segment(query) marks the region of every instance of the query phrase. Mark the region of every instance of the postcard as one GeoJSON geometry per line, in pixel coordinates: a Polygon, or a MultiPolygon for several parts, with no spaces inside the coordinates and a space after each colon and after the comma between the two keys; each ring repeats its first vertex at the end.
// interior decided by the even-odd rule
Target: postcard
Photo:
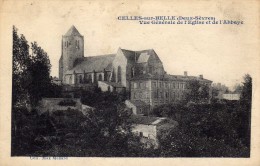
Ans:
{"type": "Polygon", "coordinates": [[[61,0],[46,1],[26,0],[21,1],[3,0],[0,4],[1,77],[0,88],[1,97],[0,126],[0,165],[152,165],[249,165],[255,166],[260,164],[259,153],[260,146],[259,117],[259,81],[260,71],[259,0],[240,1],[230,0],[187,1],[152,0],[134,1],[90,0],[83,1],[61,0]]]}

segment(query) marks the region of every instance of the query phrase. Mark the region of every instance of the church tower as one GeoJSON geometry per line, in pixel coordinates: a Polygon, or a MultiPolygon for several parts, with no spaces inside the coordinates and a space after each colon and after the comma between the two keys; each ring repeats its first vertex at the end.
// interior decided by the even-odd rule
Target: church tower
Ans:
{"type": "Polygon", "coordinates": [[[78,58],[84,57],[84,36],[81,35],[75,27],[76,26],[72,26],[65,35],[62,36],[62,41],[61,46],[62,50],[61,57],[59,61],[59,79],[65,82],[65,72],[68,70],[72,69],[75,61],[78,58]]]}

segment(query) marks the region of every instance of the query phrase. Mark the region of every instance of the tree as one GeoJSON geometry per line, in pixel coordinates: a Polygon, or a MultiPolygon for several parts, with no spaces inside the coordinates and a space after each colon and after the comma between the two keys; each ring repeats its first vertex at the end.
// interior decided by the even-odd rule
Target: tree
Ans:
{"type": "Polygon", "coordinates": [[[17,32],[17,28],[13,27],[13,82],[12,89],[13,96],[12,98],[13,106],[20,106],[22,105],[28,108],[29,105],[35,106],[39,100],[43,97],[49,97],[53,95],[57,95],[55,90],[59,88],[51,84],[50,73],[51,66],[49,58],[46,52],[35,42],[31,43],[32,55],[29,54],[29,46],[27,41],[24,35],[19,36],[17,32]]]}
{"type": "Polygon", "coordinates": [[[35,41],[34,43],[31,43],[31,47],[33,56],[32,57],[31,62],[28,67],[31,77],[31,81],[29,91],[31,101],[32,105],[36,105],[39,100],[43,97],[49,97],[51,87],[50,70],[51,66],[49,58],[46,52],[40,47],[38,45],[35,41]]]}
{"type": "Polygon", "coordinates": [[[27,41],[24,35],[22,35],[19,37],[17,32],[18,30],[14,25],[13,27],[13,64],[12,69],[13,67],[12,88],[12,105],[15,107],[19,105],[24,105],[29,102],[27,89],[28,87],[28,82],[27,80],[29,75],[28,74],[28,64],[30,63],[29,46],[27,41]]]}
{"type": "Polygon", "coordinates": [[[238,131],[239,131],[239,135],[244,139],[244,142],[249,148],[250,144],[251,118],[251,113],[252,95],[252,77],[248,74],[247,73],[244,77],[244,81],[242,86],[242,90],[240,100],[240,108],[238,112],[238,118],[240,118],[240,123],[238,131]]]}
{"type": "Polygon", "coordinates": [[[209,98],[209,88],[208,86],[201,83],[200,81],[196,80],[191,80],[187,82],[187,90],[185,96],[185,101],[188,102],[194,102],[196,103],[208,100],[209,98]]]}
{"type": "Polygon", "coordinates": [[[243,88],[241,85],[242,84],[235,84],[234,88],[234,92],[237,93],[241,93],[241,92],[243,88]]]}

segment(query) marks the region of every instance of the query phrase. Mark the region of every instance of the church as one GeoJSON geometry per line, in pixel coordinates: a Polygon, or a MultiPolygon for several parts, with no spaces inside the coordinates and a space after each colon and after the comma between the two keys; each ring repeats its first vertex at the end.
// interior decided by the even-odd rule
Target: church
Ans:
{"type": "Polygon", "coordinates": [[[152,49],[137,51],[133,51],[119,48],[115,54],[100,55],[96,56],[84,57],[84,35],[83,37],[73,25],[63,37],[62,35],[62,54],[59,61],[59,79],[62,80],[63,84],[71,84],[69,85],[81,84],[96,83],[99,81],[112,82],[125,87],[129,90],[130,83],[130,79],[136,76],[144,74],[160,75],[164,75],[165,73],[162,63],[155,51],[152,49]]]}
{"type": "Polygon", "coordinates": [[[210,90],[212,81],[203,78],[203,75],[195,76],[188,76],[188,74],[185,70],[184,75],[170,75],[165,72],[162,61],[153,49],[135,51],[123,49],[119,47],[116,53],[112,54],[84,57],[84,38],[74,26],[72,26],[65,35],[62,36],[62,46],[61,44],[62,53],[59,62],[59,78],[64,85],[77,86],[95,84],[99,86],[102,91],[112,91],[123,88],[130,92],[130,100],[125,102],[127,105],[132,106],[136,113],[144,111],[136,109],[148,106],[150,108],[159,105],[182,100],[184,93],[186,90],[186,83],[190,80],[198,80],[209,87],[210,90]]]}

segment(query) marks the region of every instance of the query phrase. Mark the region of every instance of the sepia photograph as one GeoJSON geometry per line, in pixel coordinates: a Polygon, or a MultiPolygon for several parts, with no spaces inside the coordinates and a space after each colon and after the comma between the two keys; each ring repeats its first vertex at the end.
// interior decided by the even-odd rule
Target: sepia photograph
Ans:
{"type": "Polygon", "coordinates": [[[26,163],[43,160],[62,160],[99,158],[118,159],[185,159],[189,158],[206,159],[211,158],[244,159],[241,164],[251,161],[257,155],[255,151],[259,148],[259,133],[254,134],[259,127],[256,117],[259,117],[256,100],[256,89],[259,79],[259,1],[252,1],[219,1],[186,1],[182,2],[172,1],[132,1],[63,1],[27,1],[17,2],[9,0],[3,3],[1,15],[3,25],[8,25],[5,31],[1,27],[1,34],[8,32],[9,38],[3,44],[1,37],[1,50],[9,47],[10,56],[4,65],[1,61],[1,73],[8,70],[1,82],[1,105],[7,105],[3,111],[10,117],[8,121],[3,120],[8,116],[1,116],[1,121],[11,128],[6,129],[1,125],[1,132],[10,136],[1,138],[2,145],[7,145],[9,161],[20,157],[27,159],[26,163]],[[2,100],[3,90],[10,98],[2,100]],[[4,82],[4,77],[8,76],[9,83],[4,82]]]}

